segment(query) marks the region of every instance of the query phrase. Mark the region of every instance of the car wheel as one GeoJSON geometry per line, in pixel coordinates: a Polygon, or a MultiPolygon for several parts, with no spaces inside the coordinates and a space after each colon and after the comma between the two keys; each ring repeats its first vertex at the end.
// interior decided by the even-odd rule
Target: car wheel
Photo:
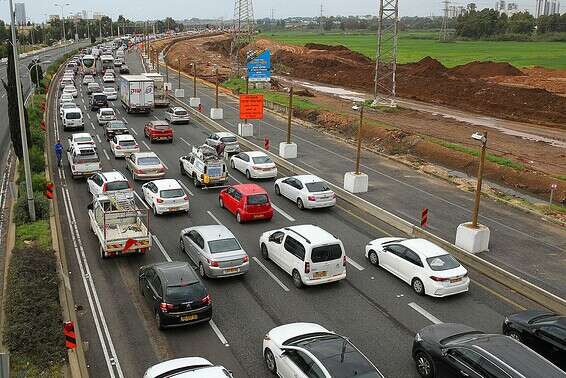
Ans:
{"type": "Polygon", "coordinates": [[[509,330],[505,332],[505,336],[506,335],[514,339],[519,342],[522,342],[522,340],[521,336],[517,331],[513,330],[509,330]]]}
{"type": "Polygon", "coordinates": [[[262,244],[261,247],[261,253],[263,258],[267,260],[269,260],[269,255],[268,250],[265,244],[262,244]]]}
{"type": "Polygon", "coordinates": [[[425,294],[425,290],[423,282],[419,279],[418,278],[414,278],[412,282],[412,287],[414,291],[417,295],[421,295],[421,296],[425,294]]]}
{"type": "Polygon", "coordinates": [[[182,252],[185,252],[185,247],[184,242],[182,237],[181,237],[179,242],[180,248],[182,252]]]}
{"type": "Polygon", "coordinates": [[[372,265],[377,266],[379,265],[379,259],[376,252],[372,250],[369,253],[369,260],[372,265]]]}
{"type": "Polygon", "coordinates": [[[277,185],[276,184],[274,188],[276,195],[280,196],[281,195],[279,186],[277,185]]]}
{"type": "Polygon", "coordinates": [[[184,175],[185,177],[186,173],[184,169],[184,167],[181,161],[180,163],[180,172],[183,177],[184,175]]]}
{"type": "Polygon", "coordinates": [[[277,368],[274,356],[270,349],[266,348],[264,355],[264,359],[267,367],[269,371],[273,374],[277,374],[277,368]]]}
{"type": "Polygon", "coordinates": [[[196,189],[197,188],[200,186],[200,185],[198,180],[196,176],[197,175],[193,175],[193,183],[196,189]]]}
{"type": "Polygon", "coordinates": [[[243,222],[241,216],[240,212],[238,211],[236,214],[236,219],[238,223],[242,223],[243,222]]]}
{"type": "Polygon", "coordinates": [[[292,273],[293,282],[295,286],[295,287],[299,288],[299,289],[303,287],[303,283],[299,272],[295,269],[292,273]]]}
{"type": "Polygon", "coordinates": [[[297,205],[300,210],[304,210],[304,205],[302,199],[298,198],[297,201],[297,205]]]}
{"type": "Polygon", "coordinates": [[[156,208],[156,205],[153,205],[153,212],[154,216],[158,216],[159,215],[156,208]]]}
{"type": "Polygon", "coordinates": [[[417,370],[420,376],[424,378],[431,378],[435,376],[434,367],[432,359],[427,353],[420,351],[416,353],[414,358],[415,360],[417,370]]]}
{"type": "Polygon", "coordinates": [[[105,255],[104,248],[103,250],[102,246],[99,247],[99,252],[100,256],[102,259],[106,259],[108,257],[105,255]]]}
{"type": "Polygon", "coordinates": [[[156,325],[159,330],[163,330],[164,328],[161,318],[161,317],[158,311],[156,311],[155,314],[155,319],[156,325]]]}
{"type": "Polygon", "coordinates": [[[235,169],[235,164],[233,160],[231,160],[230,165],[232,169],[235,169]]]}
{"type": "Polygon", "coordinates": [[[223,199],[221,198],[219,198],[219,204],[221,208],[225,208],[224,207],[223,199]]]}
{"type": "Polygon", "coordinates": [[[153,137],[149,137],[150,143],[153,144],[154,142],[154,141],[153,137]]]}
{"type": "Polygon", "coordinates": [[[205,279],[207,278],[207,275],[204,267],[202,263],[199,263],[199,273],[202,278],[205,279]]]}
{"type": "Polygon", "coordinates": [[[249,170],[246,170],[246,177],[248,180],[251,179],[251,175],[249,170]]]}

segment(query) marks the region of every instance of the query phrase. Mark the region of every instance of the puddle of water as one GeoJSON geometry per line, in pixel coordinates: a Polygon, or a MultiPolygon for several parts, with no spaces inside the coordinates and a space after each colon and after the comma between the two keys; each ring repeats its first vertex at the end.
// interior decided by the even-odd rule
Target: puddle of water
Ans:
{"type": "Polygon", "coordinates": [[[343,99],[360,102],[365,100],[364,95],[366,94],[362,93],[353,91],[338,87],[325,86],[318,84],[313,84],[308,82],[293,80],[291,81],[312,90],[327,94],[333,95],[343,99]]]}

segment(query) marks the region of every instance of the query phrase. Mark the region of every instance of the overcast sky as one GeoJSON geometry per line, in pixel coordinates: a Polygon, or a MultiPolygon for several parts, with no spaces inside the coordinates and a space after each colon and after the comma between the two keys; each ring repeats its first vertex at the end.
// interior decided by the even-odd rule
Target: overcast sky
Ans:
{"type": "MultiPolygon", "coordinates": [[[[56,0],[13,0],[25,3],[27,16],[35,22],[42,22],[48,15],[61,13],[61,7],[54,7],[55,3],[63,4],[70,3],[65,7],[64,14],[75,13],[86,9],[91,15],[93,11],[110,15],[115,20],[120,13],[131,20],[160,19],[170,16],[175,19],[196,18],[230,19],[233,13],[234,0],[210,0],[206,1],[198,0],[64,0],[60,2],[56,0]]],[[[354,15],[377,14],[377,0],[254,0],[255,18],[269,17],[272,8],[276,18],[282,18],[293,16],[316,16],[320,14],[320,6],[322,2],[324,15],[354,15]]],[[[399,0],[400,13],[402,16],[411,15],[423,16],[432,14],[440,16],[442,7],[441,0],[399,0]]],[[[1,0],[0,5],[0,18],[9,21],[8,0],[1,0]]],[[[534,8],[535,0],[515,0],[521,8],[534,8]]],[[[495,0],[479,0],[474,2],[480,7],[491,7],[495,4],[495,0]]],[[[464,0],[459,2],[453,1],[454,4],[464,5],[474,0],[464,0]]]]}

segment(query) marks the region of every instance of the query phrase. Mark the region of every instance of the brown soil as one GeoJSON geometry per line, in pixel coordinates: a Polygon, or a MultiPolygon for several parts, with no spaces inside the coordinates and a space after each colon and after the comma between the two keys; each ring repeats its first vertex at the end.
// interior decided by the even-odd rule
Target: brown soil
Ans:
{"type": "Polygon", "coordinates": [[[496,76],[489,79],[490,82],[507,85],[521,86],[525,88],[536,88],[543,89],[555,94],[562,96],[566,96],[566,70],[559,70],[536,67],[531,68],[522,68],[523,76],[496,76]]]}
{"type": "Polygon", "coordinates": [[[482,78],[498,76],[522,76],[523,72],[508,63],[496,62],[485,62],[475,61],[463,65],[457,66],[448,70],[449,73],[459,77],[470,78],[482,78]]]}

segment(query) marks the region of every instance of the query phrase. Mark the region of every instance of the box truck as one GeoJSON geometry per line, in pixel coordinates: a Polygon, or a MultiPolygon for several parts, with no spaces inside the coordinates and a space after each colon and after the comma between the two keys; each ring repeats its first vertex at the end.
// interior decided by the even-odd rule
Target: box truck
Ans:
{"type": "Polygon", "coordinates": [[[154,84],[153,80],[143,75],[122,75],[120,78],[120,98],[122,105],[127,112],[128,113],[149,113],[154,105],[154,84]]]}
{"type": "Polygon", "coordinates": [[[169,106],[169,99],[168,99],[164,84],[164,78],[162,74],[156,73],[144,73],[143,75],[152,80],[154,84],[154,104],[156,107],[161,106],[165,107],[169,106]]]}

